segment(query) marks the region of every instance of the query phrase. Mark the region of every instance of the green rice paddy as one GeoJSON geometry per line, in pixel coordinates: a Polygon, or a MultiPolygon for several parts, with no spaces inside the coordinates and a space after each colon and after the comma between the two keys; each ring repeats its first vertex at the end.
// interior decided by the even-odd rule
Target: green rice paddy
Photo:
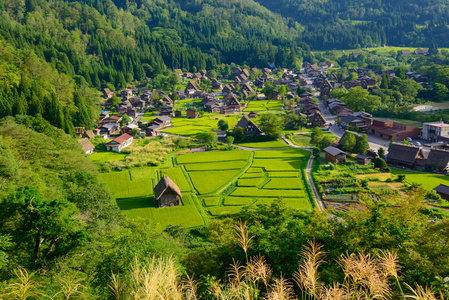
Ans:
{"type": "Polygon", "coordinates": [[[174,166],[170,168],[134,168],[128,171],[107,173],[101,175],[102,179],[113,193],[120,208],[124,214],[130,218],[145,218],[154,221],[157,227],[162,229],[169,225],[182,225],[188,228],[201,227],[211,218],[225,216],[239,213],[244,206],[253,207],[260,204],[269,204],[282,198],[284,203],[293,208],[304,210],[312,210],[311,202],[304,190],[304,180],[300,171],[302,161],[308,157],[309,152],[293,148],[283,150],[244,151],[240,150],[230,151],[191,153],[180,155],[173,159],[174,166]],[[164,174],[168,176],[177,184],[181,191],[183,205],[178,207],[157,208],[154,204],[153,187],[164,174]]]}
{"type": "Polygon", "coordinates": [[[281,110],[283,105],[283,101],[281,100],[256,100],[248,103],[248,105],[246,109],[244,109],[244,112],[249,112],[253,111],[258,112],[258,111],[277,110],[281,110]]]}

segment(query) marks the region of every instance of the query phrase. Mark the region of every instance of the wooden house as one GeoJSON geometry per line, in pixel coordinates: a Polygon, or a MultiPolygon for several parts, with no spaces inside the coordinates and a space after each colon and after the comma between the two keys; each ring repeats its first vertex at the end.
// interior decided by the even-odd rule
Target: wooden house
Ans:
{"type": "Polygon", "coordinates": [[[325,158],[329,161],[333,163],[338,164],[346,161],[346,153],[337,148],[336,148],[332,146],[328,146],[323,150],[325,153],[325,158]]]}
{"type": "Polygon", "coordinates": [[[262,135],[263,133],[259,127],[246,115],[244,115],[240,121],[239,121],[235,127],[238,128],[243,128],[246,135],[247,134],[248,136],[253,135],[262,135]]]}
{"type": "Polygon", "coordinates": [[[190,94],[189,91],[200,91],[201,89],[200,90],[199,84],[197,80],[193,80],[186,86],[185,91],[186,94],[190,94]]]}
{"type": "Polygon", "coordinates": [[[145,132],[147,137],[151,137],[160,135],[160,127],[157,125],[152,125],[147,127],[145,132]]]}
{"type": "Polygon", "coordinates": [[[245,83],[244,85],[243,83],[242,90],[243,91],[245,91],[249,93],[250,94],[254,92],[253,88],[247,83],[245,83]]]}
{"type": "Polygon", "coordinates": [[[225,94],[231,94],[232,92],[232,88],[228,85],[227,85],[222,89],[222,93],[225,94]]]}
{"type": "Polygon", "coordinates": [[[426,157],[422,147],[407,145],[400,143],[393,143],[388,153],[386,161],[390,164],[408,167],[409,169],[414,167],[422,161],[426,159],[426,157]]]}
{"type": "Polygon", "coordinates": [[[173,105],[173,100],[167,95],[165,95],[161,100],[163,101],[163,105],[173,105]]]}
{"type": "Polygon", "coordinates": [[[140,129],[137,125],[133,124],[130,124],[125,126],[122,129],[122,133],[126,133],[130,135],[133,135],[133,130],[135,129],[139,131],[140,134],[140,129]]]}
{"type": "Polygon", "coordinates": [[[103,97],[108,99],[114,96],[114,93],[112,92],[107,88],[106,88],[102,90],[103,94],[103,97]]]}
{"type": "Polygon", "coordinates": [[[78,140],[82,148],[82,150],[85,154],[89,154],[93,153],[94,148],[95,148],[88,138],[85,138],[78,140]]]}
{"type": "Polygon", "coordinates": [[[326,124],[326,120],[325,119],[322,115],[320,111],[316,111],[313,115],[309,117],[309,121],[312,127],[322,127],[326,124]]]}
{"type": "Polygon", "coordinates": [[[357,164],[358,163],[362,165],[366,165],[370,163],[371,162],[371,158],[368,156],[360,154],[356,155],[357,164]]]}
{"type": "Polygon", "coordinates": [[[235,110],[240,110],[241,106],[241,105],[238,99],[235,95],[231,95],[227,97],[226,106],[235,110]]]}
{"type": "Polygon", "coordinates": [[[119,152],[126,147],[127,147],[133,143],[133,137],[130,135],[125,133],[117,138],[106,144],[106,150],[109,151],[119,152]]]}
{"type": "Polygon", "coordinates": [[[107,136],[112,135],[118,132],[119,128],[117,124],[111,123],[107,123],[98,128],[100,131],[100,135],[107,136]]]}
{"type": "Polygon", "coordinates": [[[85,133],[86,132],[85,127],[74,127],[74,131],[76,136],[78,136],[82,137],[85,133]]]}
{"type": "Polygon", "coordinates": [[[97,132],[95,132],[92,130],[87,130],[82,136],[82,138],[88,138],[89,140],[95,138],[95,137],[97,134],[97,132]]]}
{"type": "Polygon", "coordinates": [[[154,205],[160,208],[165,207],[180,206],[182,203],[182,195],[180,190],[178,186],[166,175],[164,175],[159,182],[153,189],[155,197],[154,200],[154,205]]]}
{"type": "Polygon", "coordinates": [[[447,200],[449,200],[449,186],[442,184],[441,184],[433,189],[434,190],[444,199],[447,200]]]}
{"type": "Polygon", "coordinates": [[[198,113],[196,108],[190,108],[186,110],[186,115],[188,119],[198,118],[196,117],[198,117],[198,113]]]}
{"type": "Polygon", "coordinates": [[[165,105],[160,108],[160,115],[165,116],[174,116],[173,106],[169,105],[165,105]]]}
{"type": "Polygon", "coordinates": [[[168,127],[172,125],[172,121],[171,117],[167,116],[161,116],[153,120],[153,125],[157,125],[159,128],[163,128],[168,127]]]}
{"type": "Polygon", "coordinates": [[[431,149],[426,162],[426,166],[427,168],[437,172],[447,174],[449,169],[449,151],[440,149],[431,149]]]}
{"type": "Polygon", "coordinates": [[[174,112],[175,116],[176,117],[182,117],[182,111],[181,110],[177,110],[174,112]]]}

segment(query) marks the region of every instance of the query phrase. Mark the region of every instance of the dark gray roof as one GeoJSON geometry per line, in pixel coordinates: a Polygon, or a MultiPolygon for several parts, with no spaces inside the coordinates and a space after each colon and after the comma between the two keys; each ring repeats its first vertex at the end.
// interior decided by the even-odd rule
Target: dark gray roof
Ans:
{"type": "Polygon", "coordinates": [[[449,195],[449,186],[448,186],[441,184],[440,185],[434,188],[433,190],[435,190],[437,192],[444,194],[449,195]]]}
{"type": "Polygon", "coordinates": [[[335,156],[341,154],[345,154],[345,152],[344,152],[339,149],[332,146],[330,146],[326,147],[323,151],[324,151],[332,155],[333,156],[335,156]]]}
{"type": "Polygon", "coordinates": [[[170,121],[171,119],[171,117],[167,116],[160,116],[155,120],[166,121],[170,121]]]}
{"type": "Polygon", "coordinates": [[[422,148],[420,147],[398,143],[393,143],[387,156],[387,160],[390,161],[394,161],[413,164],[418,156],[419,153],[422,152],[422,148]]]}
{"type": "Polygon", "coordinates": [[[108,123],[103,125],[99,128],[104,128],[109,129],[117,126],[116,124],[112,123],[108,123]]]}
{"type": "Polygon", "coordinates": [[[447,167],[449,163],[449,151],[437,149],[431,149],[427,160],[427,166],[432,167],[439,168],[443,169],[447,167]]]}
{"type": "Polygon", "coordinates": [[[164,193],[167,189],[171,189],[173,191],[180,197],[183,197],[179,188],[167,175],[163,175],[163,176],[159,182],[154,188],[154,193],[156,200],[160,200],[159,199],[164,193]]]}
{"type": "MultiPolygon", "coordinates": [[[[349,116],[346,116],[342,118],[341,117],[341,121],[345,123],[349,123],[355,120],[359,120],[358,118],[352,115],[347,115],[349,116]]],[[[362,121],[361,119],[360,121],[362,121]]]]}
{"type": "Polygon", "coordinates": [[[251,119],[246,115],[243,115],[242,119],[239,121],[235,127],[246,128],[246,127],[248,124],[249,123],[253,123],[251,119]]]}
{"type": "Polygon", "coordinates": [[[356,157],[358,159],[366,160],[364,159],[370,158],[368,156],[360,154],[357,154],[356,157]]]}

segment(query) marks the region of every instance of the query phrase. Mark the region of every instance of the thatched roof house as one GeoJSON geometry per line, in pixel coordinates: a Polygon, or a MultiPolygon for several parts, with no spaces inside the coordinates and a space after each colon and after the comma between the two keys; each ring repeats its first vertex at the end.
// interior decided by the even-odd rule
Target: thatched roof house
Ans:
{"type": "Polygon", "coordinates": [[[410,168],[414,167],[421,161],[427,159],[423,151],[422,147],[415,146],[398,143],[392,143],[391,147],[387,156],[387,163],[392,164],[403,166],[410,168]]]}
{"type": "Polygon", "coordinates": [[[437,149],[431,149],[428,158],[427,157],[426,167],[430,168],[438,172],[443,173],[447,173],[449,168],[449,151],[437,149]]]}
{"type": "Polygon", "coordinates": [[[182,196],[181,192],[178,186],[166,175],[164,175],[159,182],[153,189],[155,197],[154,202],[157,207],[163,207],[178,206],[182,204],[181,200],[182,196]]]}

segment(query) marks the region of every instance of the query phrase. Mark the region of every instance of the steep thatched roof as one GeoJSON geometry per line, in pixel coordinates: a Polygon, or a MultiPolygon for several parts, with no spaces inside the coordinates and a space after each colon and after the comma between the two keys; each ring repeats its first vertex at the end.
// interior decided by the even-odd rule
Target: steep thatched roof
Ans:
{"type": "Polygon", "coordinates": [[[176,193],[178,196],[182,198],[182,195],[180,190],[178,186],[166,175],[164,175],[159,182],[154,188],[154,193],[156,201],[157,200],[169,189],[176,193]]]}
{"type": "Polygon", "coordinates": [[[449,151],[437,149],[431,149],[427,160],[427,166],[430,167],[435,168],[444,169],[448,166],[449,162],[449,151]]]}
{"type": "Polygon", "coordinates": [[[419,158],[425,158],[425,155],[421,147],[420,147],[398,143],[393,143],[387,156],[387,160],[393,162],[397,162],[410,164],[414,164],[416,159],[419,158]]]}

